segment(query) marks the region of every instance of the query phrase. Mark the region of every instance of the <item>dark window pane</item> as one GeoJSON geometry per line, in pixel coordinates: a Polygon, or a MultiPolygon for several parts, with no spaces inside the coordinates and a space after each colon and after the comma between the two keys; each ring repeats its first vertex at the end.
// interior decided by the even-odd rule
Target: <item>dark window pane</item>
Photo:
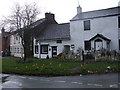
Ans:
{"type": "Polygon", "coordinates": [[[90,30],[90,20],[86,20],[88,21],[84,21],[84,30],[90,30]]]}
{"type": "Polygon", "coordinates": [[[118,17],[118,28],[120,28],[120,17],[118,17]]]}
{"type": "Polygon", "coordinates": [[[84,41],[84,44],[85,50],[91,50],[91,42],[89,41],[84,41]]]}
{"type": "Polygon", "coordinates": [[[48,54],[48,45],[41,45],[41,54],[48,54]]]}
{"type": "Polygon", "coordinates": [[[120,38],[119,40],[119,51],[120,49],[120,38]]]}
{"type": "Polygon", "coordinates": [[[57,43],[62,43],[62,40],[57,40],[57,43]]]}

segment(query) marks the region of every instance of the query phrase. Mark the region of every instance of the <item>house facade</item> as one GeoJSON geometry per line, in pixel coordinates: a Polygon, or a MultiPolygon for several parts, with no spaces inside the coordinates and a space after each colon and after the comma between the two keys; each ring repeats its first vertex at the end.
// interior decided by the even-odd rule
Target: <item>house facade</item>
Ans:
{"type": "Polygon", "coordinates": [[[116,7],[105,9],[92,11],[86,12],[82,12],[82,9],[79,5],[77,8],[77,15],[70,20],[70,28],[71,44],[72,42],[75,46],[75,52],[78,48],[82,48],[85,52],[86,53],[92,50],[98,50],[102,49],[113,50],[119,51],[120,49],[120,7],[116,7]]]}
{"type": "Polygon", "coordinates": [[[21,42],[21,38],[16,34],[12,34],[10,38],[10,46],[11,56],[19,57],[23,57],[23,53],[24,53],[23,47],[21,42]]]}
{"type": "Polygon", "coordinates": [[[58,56],[64,49],[66,47],[70,49],[70,44],[71,46],[70,39],[70,24],[68,23],[64,23],[66,24],[52,24],[50,25],[45,29],[44,30],[38,38],[37,36],[34,40],[34,57],[41,58],[45,58],[49,57],[50,58],[58,56]]]}

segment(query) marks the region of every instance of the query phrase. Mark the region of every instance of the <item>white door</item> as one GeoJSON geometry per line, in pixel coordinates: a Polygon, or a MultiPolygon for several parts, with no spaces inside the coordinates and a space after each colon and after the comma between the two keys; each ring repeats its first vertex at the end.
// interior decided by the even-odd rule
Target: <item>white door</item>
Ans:
{"type": "Polygon", "coordinates": [[[102,42],[100,40],[99,42],[95,42],[96,44],[95,43],[96,47],[95,45],[96,49],[97,50],[98,50],[102,49],[103,45],[102,47],[102,42]]]}

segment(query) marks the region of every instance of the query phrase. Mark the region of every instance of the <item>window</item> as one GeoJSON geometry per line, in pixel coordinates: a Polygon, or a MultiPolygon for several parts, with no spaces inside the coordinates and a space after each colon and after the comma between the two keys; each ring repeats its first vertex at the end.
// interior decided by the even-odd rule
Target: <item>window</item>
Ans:
{"type": "Polygon", "coordinates": [[[90,30],[90,20],[86,20],[88,21],[84,21],[84,30],[90,30]]]}
{"type": "Polygon", "coordinates": [[[16,53],[16,49],[15,47],[14,53],[16,53]]]}
{"type": "Polygon", "coordinates": [[[48,54],[48,45],[41,45],[41,54],[48,54]]]}
{"type": "Polygon", "coordinates": [[[18,40],[18,36],[14,37],[17,39],[15,40],[18,40]]]}
{"type": "Polygon", "coordinates": [[[110,42],[107,42],[107,49],[110,50],[110,42]]]}
{"type": "Polygon", "coordinates": [[[120,15],[118,18],[118,28],[120,28],[120,15]]]}
{"type": "Polygon", "coordinates": [[[120,38],[119,40],[119,51],[120,49],[120,38]]]}
{"type": "Polygon", "coordinates": [[[20,43],[20,37],[18,37],[18,43],[20,43]]]}
{"type": "Polygon", "coordinates": [[[91,50],[91,42],[89,41],[84,41],[84,44],[85,50],[91,50]]]}
{"type": "Polygon", "coordinates": [[[21,49],[21,53],[24,53],[24,49],[22,47],[21,49]]]}
{"type": "Polygon", "coordinates": [[[17,48],[17,53],[19,53],[19,48],[17,48]]]}
{"type": "Polygon", "coordinates": [[[38,45],[35,45],[35,54],[38,54],[38,45]]]}
{"type": "Polygon", "coordinates": [[[15,35],[14,37],[14,44],[16,44],[15,35]]]}
{"type": "Polygon", "coordinates": [[[57,43],[62,43],[62,40],[57,40],[57,43]]]}

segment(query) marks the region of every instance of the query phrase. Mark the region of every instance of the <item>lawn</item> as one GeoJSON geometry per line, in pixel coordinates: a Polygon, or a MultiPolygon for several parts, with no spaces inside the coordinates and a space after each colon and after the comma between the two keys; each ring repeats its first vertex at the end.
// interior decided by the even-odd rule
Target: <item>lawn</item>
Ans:
{"type": "Polygon", "coordinates": [[[5,73],[23,74],[28,75],[39,75],[50,76],[54,76],[71,75],[83,74],[96,73],[106,73],[106,69],[108,65],[109,66],[113,69],[110,71],[107,72],[119,72],[120,70],[120,68],[118,66],[118,61],[101,61],[93,62],[89,64],[83,64],[83,62],[79,61],[71,60],[55,59],[40,59],[30,58],[25,62],[21,62],[23,61],[19,58],[9,57],[11,58],[6,58],[2,59],[2,72],[5,73]]]}

